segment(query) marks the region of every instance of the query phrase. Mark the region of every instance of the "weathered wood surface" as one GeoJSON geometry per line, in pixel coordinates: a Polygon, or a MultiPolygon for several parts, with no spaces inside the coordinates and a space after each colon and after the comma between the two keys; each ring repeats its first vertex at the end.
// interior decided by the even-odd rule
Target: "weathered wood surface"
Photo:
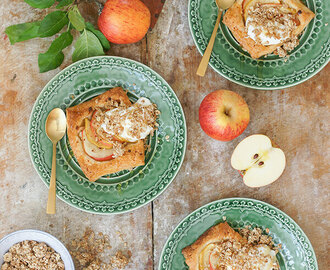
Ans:
{"type": "MultiPolygon", "coordinates": [[[[330,265],[329,246],[329,155],[329,65],[314,77],[301,85],[277,91],[258,91],[239,86],[226,80],[209,68],[205,77],[201,78],[195,75],[201,57],[194,45],[188,27],[187,1],[175,0],[167,0],[155,27],[142,42],[131,45],[114,45],[108,54],[121,56],[140,61],[148,65],[166,79],[177,94],[186,113],[188,132],[188,143],[185,161],[177,177],[167,190],[151,204],[128,214],[113,216],[98,216],[84,213],[69,206],[58,200],[56,217],[44,214],[47,197],[47,189],[34,170],[30,161],[27,144],[27,129],[29,116],[34,102],[43,87],[58,71],[71,63],[72,48],[65,50],[66,60],[58,70],[42,74],[38,72],[37,59],[38,53],[45,51],[51,39],[36,39],[11,46],[3,33],[6,26],[16,23],[39,19],[47,12],[31,8],[21,0],[1,0],[0,5],[0,114],[2,125],[0,133],[0,238],[13,231],[28,228],[41,229],[54,235],[68,245],[71,240],[81,235],[86,226],[110,235],[112,247],[125,249],[124,241],[132,253],[132,262],[126,269],[157,269],[161,250],[168,236],[181,219],[197,208],[216,199],[239,196],[255,198],[272,204],[290,215],[303,229],[311,241],[317,256],[319,269],[324,270],[330,265]],[[230,156],[237,143],[246,136],[255,133],[264,133],[276,141],[286,153],[287,167],[282,177],[270,186],[257,189],[247,188],[242,182],[241,178],[230,166],[230,156]],[[230,142],[222,143],[209,138],[201,130],[198,121],[198,107],[204,96],[211,91],[222,88],[230,89],[239,93],[245,98],[250,108],[251,121],[246,131],[238,138],[230,142]]],[[[98,8],[92,3],[82,2],[81,7],[85,15],[95,22],[98,8]]]]}

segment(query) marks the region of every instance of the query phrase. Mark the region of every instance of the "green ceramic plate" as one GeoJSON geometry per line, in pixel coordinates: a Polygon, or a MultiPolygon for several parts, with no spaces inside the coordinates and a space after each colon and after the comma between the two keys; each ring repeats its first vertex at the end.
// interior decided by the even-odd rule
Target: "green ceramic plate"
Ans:
{"type": "MultiPolygon", "coordinates": [[[[317,15],[310,23],[300,38],[300,44],[290,54],[285,63],[283,58],[273,55],[256,60],[252,59],[247,52],[243,51],[240,46],[226,26],[222,22],[219,28],[210,60],[210,64],[212,68],[224,77],[238,84],[248,87],[266,90],[281,89],[298,84],[310,78],[323,68],[329,62],[330,54],[330,32],[328,24],[330,20],[330,9],[325,7],[327,0],[301,0],[317,15]]],[[[190,29],[195,43],[201,55],[205,51],[215,23],[217,15],[217,8],[214,0],[190,0],[188,13],[190,29]]]]}
{"type": "Polygon", "coordinates": [[[196,210],[186,217],[174,230],[167,241],[162,252],[159,266],[159,270],[179,270],[188,269],[181,251],[185,247],[193,243],[209,228],[223,221],[224,215],[228,223],[235,229],[250,225],[253,227],[257,226],[263,229],[269,228],[271,236],[276,244],[282,243],[282,248],[277,256],[281,270],[318,270],[315,254],[310,242],[307,237],[298,225],[288,216],[283,212],[273,206],[258,200],[243,198],[230,198],[215,201],[196,210]]]}
{"type": "Polygon", "coordinates": [[[51,166],[51,143],[44,132],[45,121],[48,114],[53,108],[59,107],[64,110],[68,107],[73,106],[88,100],[100,94],[113,87],[120,86],[127,90],[130,100],[135,101],[140,97],[146,97],[156,104],[161,112],[158,122],[160,126],[158,131],[150,138],[151,150],[146,153],[146,165],[138,167],[130,171],[126,170],[102,177],[94,183],[89,181],[84,175],[72,153],[67,136],[63,138],[57,146],[57,196],[64,201],[73,206],[85,211],[102,214],[120,213],[132,210],[146,204],[155,198],[169,185],[176,175],[184,159],[186,144],[186,125],[183,110],[175,94],[169,85],[155,72],[143,64],[124,58],[105,56],[85,59],[75,63],[65,69],[55,76],[44,88],[37,99],[32,111],[29,126],[29,148],[32,161],[38,173],[45,184],[49,185],[51,166]]]}

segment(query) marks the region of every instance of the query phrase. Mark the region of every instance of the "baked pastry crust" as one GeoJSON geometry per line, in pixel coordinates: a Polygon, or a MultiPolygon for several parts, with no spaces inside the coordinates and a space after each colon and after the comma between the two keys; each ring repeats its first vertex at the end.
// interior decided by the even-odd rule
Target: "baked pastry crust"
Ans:
{"type": "MultiPolygon", "coordinates": [[[[279,44],[275,45],[265,46],[261,44],[257,44],[253,39],[248,36],[245,27],[242,3],[243,5],[243,0],[237,0],[232,7],[228,9],[223,18],[223,22],[230,30],[236,39],[245,50],[248,51],[252,58],[258,58],[262,56],[273,52],[279,47],[284,44],[279,44]]],[[[298,0],[280,0],[284,2],[291,8],[297,12],[300,11],[297,15],[300,25],[294,30],[294,35],[298,36],[300,34],[313,18],[316,15],[298,0]]],[[[262,2],[262,0],[259,1],[262,2]]]]}
{"type": "Polygon", "coordinates": [[[67,133],[72,150],[83,172],[90,181],[95,181],[103,175],[117,172],[126,169],[130,169],[145,164],[145,154],[144,141],[140,140],[135,143],[130,143],[126,145],[124,149],[125,151],[123,155],[108,161],[96,161],[90,157],[84,152],[82,142],[78,135],[80,130],[84,125],[84,119],[90,117],[92,113],[97,107],[100,108],[110,99],[122,102],[127,105],[132,105],[125,91],[120,87],[116,87],[88,101],[67,109],[66,111],[67,121],[67,133]]]}
{"type": "Polygon", "coordinates": [[[230,227],[227,222],[224,222],[214,226],[209,229],[200,236],[192,245],[185,247],[182,251],[183,256],[185,257],[186,263],[189,267],[190,270],[198,270],[199,255],[207,245],[225,240],[234,240],[242,243],[246,241],[241,235],[230,227]]]}

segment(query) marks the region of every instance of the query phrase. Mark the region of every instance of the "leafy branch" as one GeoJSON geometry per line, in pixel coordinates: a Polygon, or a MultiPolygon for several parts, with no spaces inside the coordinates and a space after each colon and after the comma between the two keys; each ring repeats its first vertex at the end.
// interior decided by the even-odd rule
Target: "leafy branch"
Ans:
{"type": "MultiPolygon", "coordinates": [[[[29,22],[20,24],[12,25],[6,28],[5,32],[9,39],[11,44],[39,37],[41,38],[53,36],[58,33],[67,25],[67,30],[54,39],[47,51],[39,54],[38,58],[39,72],[45,72],[54,69],[61,65],[64,59],[63,49],[71,45],[73,41],[73,37],[71,33],[72,29],[77,30],[80,34],[74,46],[75,49],[72,56],[72,61],[77,61],[84,58],[100,55],[105,55],[104,50],[110,50],[110,44],[103,34],[90,23],[85,21],[81,15],[77,6],[74,0],[57,0],[56,10],[47,15],[40,21],[29,22]]],[[[55,4],[55,0],[24,0],[26,3],[35,8],[43,9],[51,7],[55,4]]]]}

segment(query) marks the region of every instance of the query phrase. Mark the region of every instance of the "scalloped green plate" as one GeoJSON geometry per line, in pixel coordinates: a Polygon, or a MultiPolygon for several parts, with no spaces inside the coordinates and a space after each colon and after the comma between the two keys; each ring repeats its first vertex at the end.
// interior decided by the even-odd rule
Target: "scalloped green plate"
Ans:
{"type": "Polygon", "coordinates": [[[207,230],[211,227],[223,221],[224,216],[226,220],[234,229],[241,228],[248,225],[260,227],[265,231],[268,228],[275,244],[281,244],[282,247],[277,255],[281,270],[317,270],[318,267],[314,251],[308,238],[299,226],[288,215],[271,205],[261,201],[245,198],[229,198],[212,202],[196,210],[182,220],[169,237],[163,249],[159,265],[159,270],[179,270],[188,269],[181,251],[185,247],[193,243],[207,230]]]}
{"type": "Polygon", "coordinates": [[[186,124],[184,114],[181,105],[174,92],[161,76],[146,66],[133,60],[117,57],[104,56],[89,58],[76,62],[59,73],[44,87],[36,101],[31,114],[29,125],[29,149],[33,165],[44,183],[48,186],[50,177],[51,165],[52,145],[45,133],[45,125],[46,117],[53,108],[58,107],[65,109],[88,100],[102,93],[111,88],[119,86],[128,91],[129,98],[134,102],[140,97],[146,97],[156,104],[161,112],[158,122],[160,127],[149,140],[151,147],[146,153],[146,164],[130,171],[126,170],[113,174],[103,176],[95,182],[88,181],[79,166],[73,154],[66,136],[57,144],[57,196],[67,203],[84,211],[101,214],[110,214],[126,212],[142,206],[156,198],[161,192],[165,190],[178,173],[184,158],[186,146],[186,124]]]}
{"type": "MultiPolygon", "coordinates": [[[[235,39],[227,27],[221,21],[209,63],[213,69],[224,77],[238,84],[255,89],[270,90],[281,89],[296,85],[309,79],[318,72],[329,62],[330,54],[330,32],[328,24],[330,20],[330,10],[326,6],[326,1],[322,0],[302,0],[316,15],[316,16],[309,24],[300,38],[300,43],[289,55],[286,61],[283,58],[273,55],[256,60],[251,58],[247,52],[243,51],[241,47],[235,39]]],[[[188,11],[190,30],[196,46],[200,53],[203,54],[205,50],[214,27],[217,15],[217,8],[214,0],[190,0],[188,11]]]]}

